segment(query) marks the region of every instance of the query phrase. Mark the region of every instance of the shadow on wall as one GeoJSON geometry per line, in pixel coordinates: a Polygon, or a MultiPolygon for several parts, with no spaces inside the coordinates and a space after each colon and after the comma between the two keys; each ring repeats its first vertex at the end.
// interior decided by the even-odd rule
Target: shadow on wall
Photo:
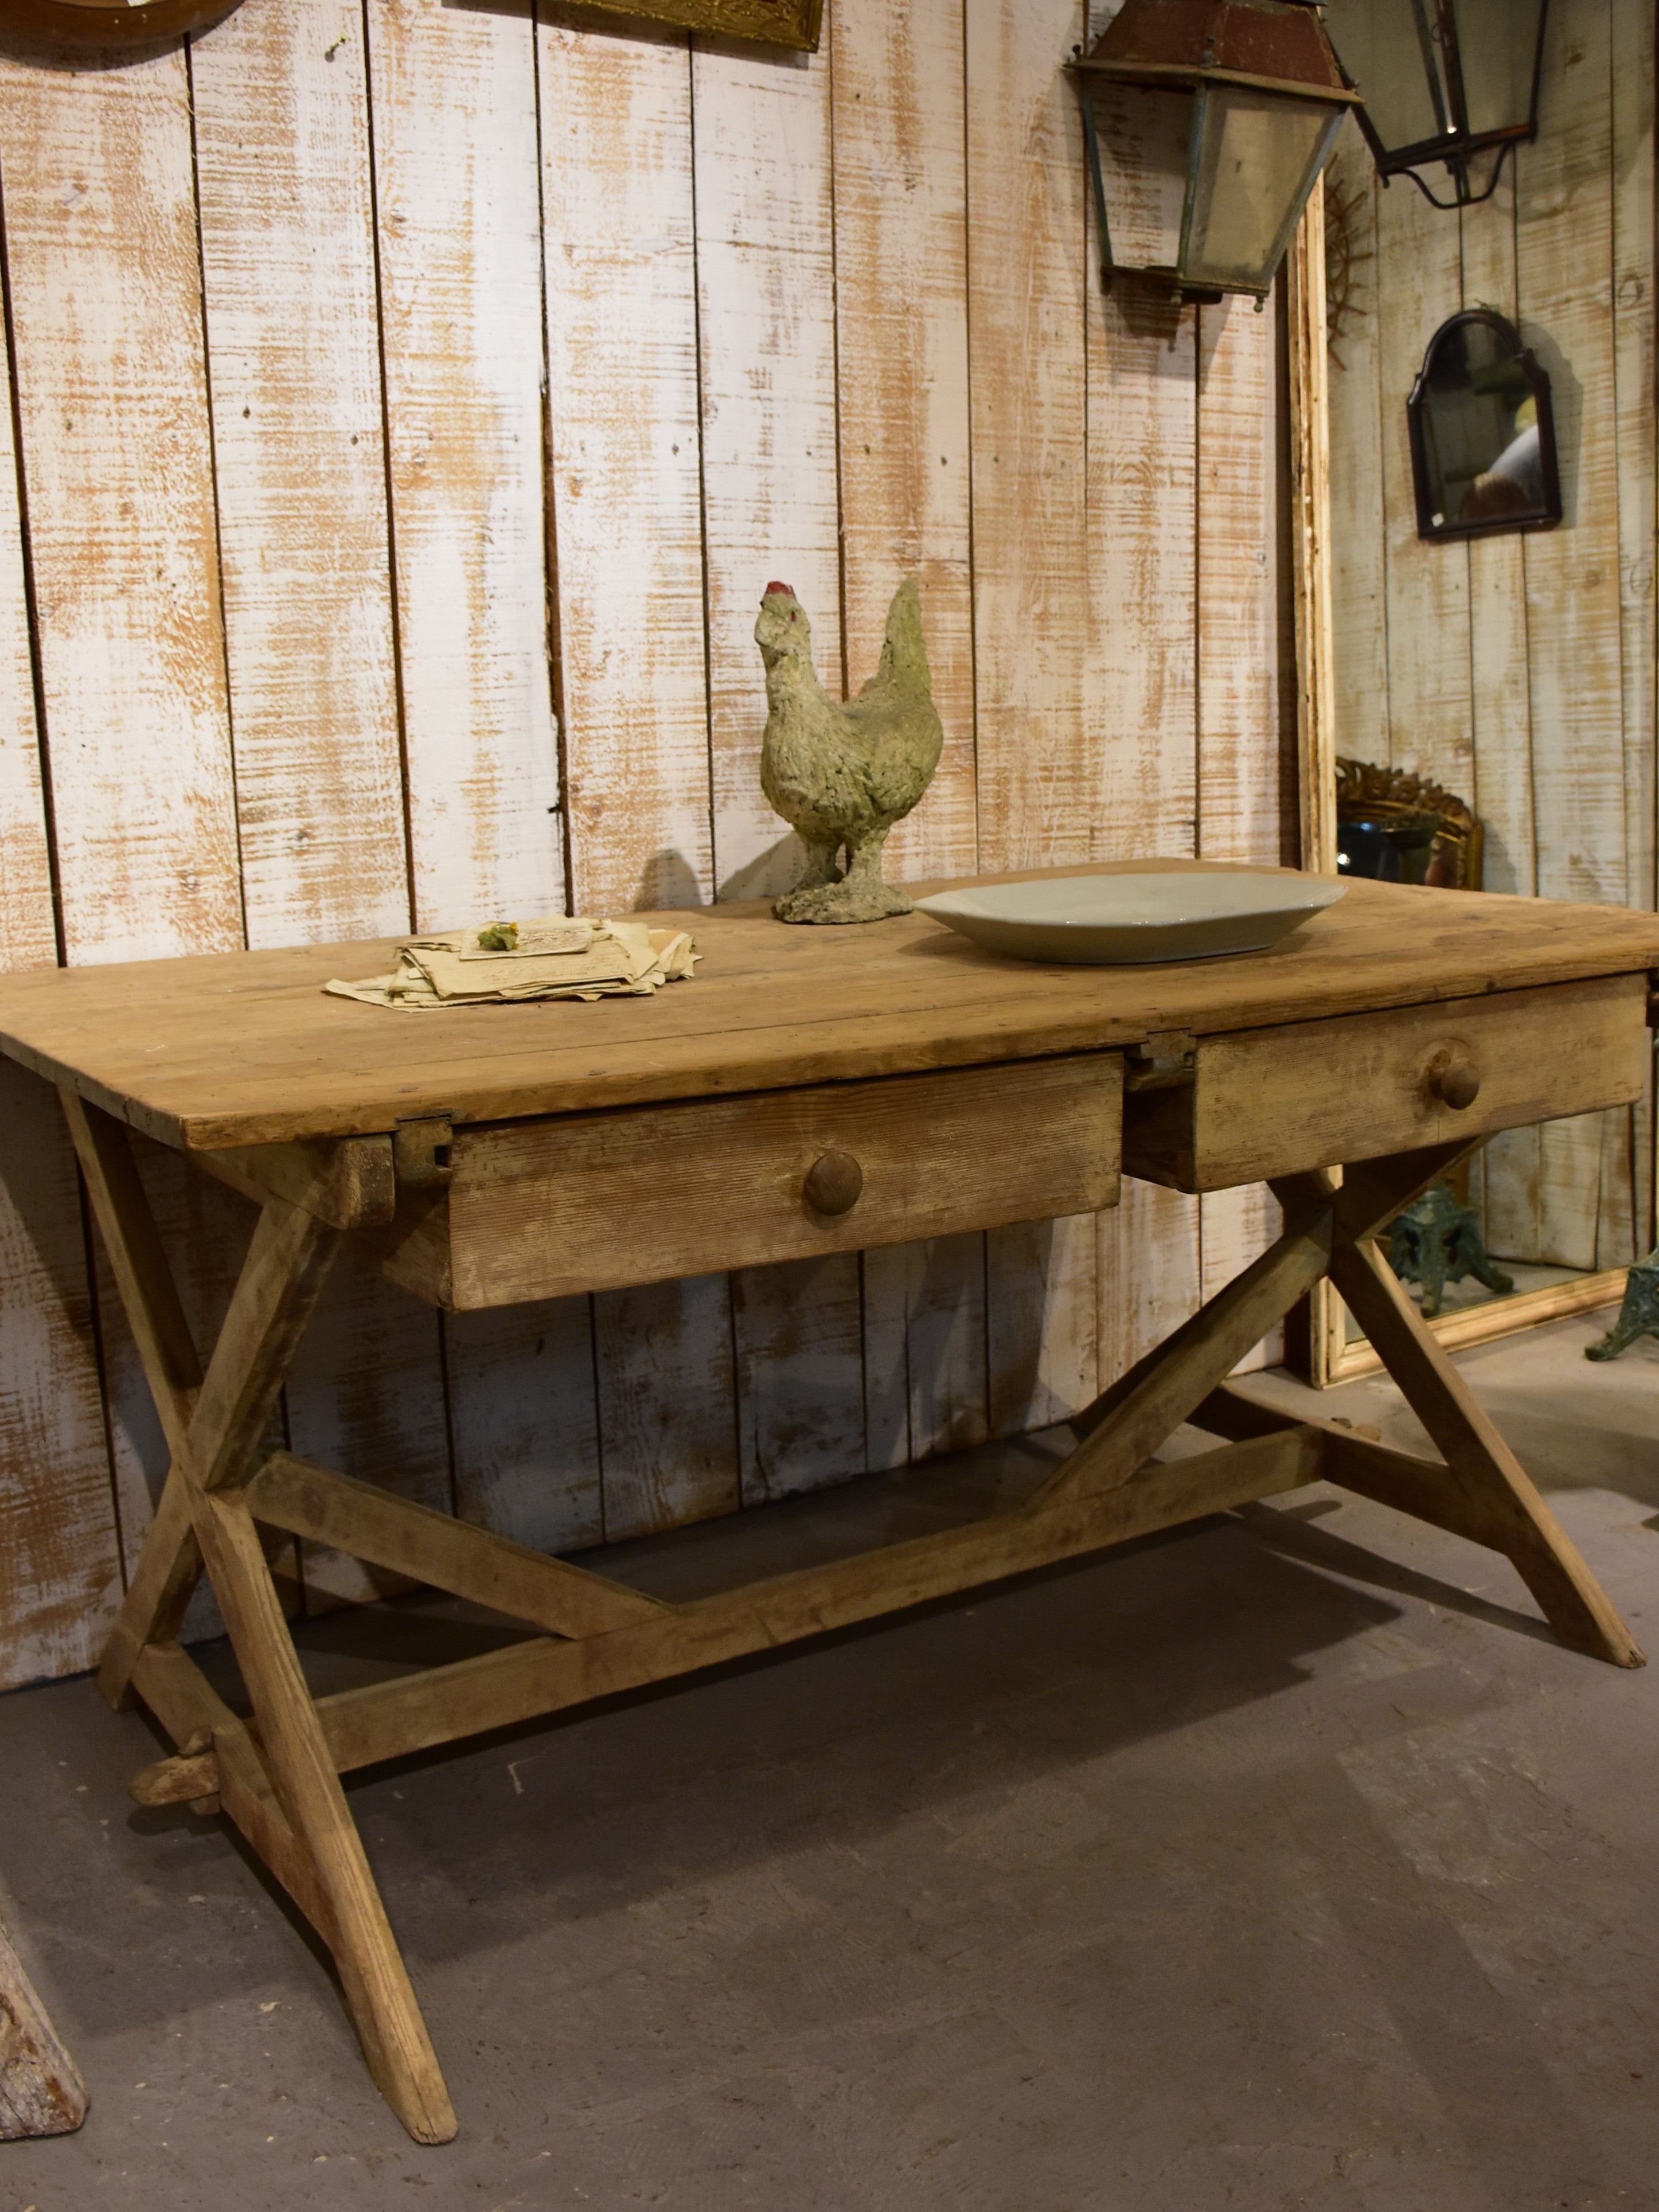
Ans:
{"type": "Polygon", "coordinates": [[[670,849],[653,854],[642,868],[632,903],[635,912],[696,908],[702,904],[700,884],[691,866],[678,850],[670,849]]]}
{"type": "Polygon", "coordinates": [[[716,895],[720,902],[778,896],[793,888],[805,864],[805,848],[799,836],[791,830],[720,884],[716,895]]]}

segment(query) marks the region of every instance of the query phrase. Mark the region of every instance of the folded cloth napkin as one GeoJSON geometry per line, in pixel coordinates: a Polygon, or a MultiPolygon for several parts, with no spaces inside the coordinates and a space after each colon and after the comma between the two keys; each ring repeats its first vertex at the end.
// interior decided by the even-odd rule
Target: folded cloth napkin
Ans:
{"type": "Polygon", "coordinates": [[[413,939],[398,948],[398,965],[392,973],[355,981],[336,979],[325,985],[325,992],[372,1004],[418,1010],[456,1006],[556,999],[595,1000],[611,995],[650,995],[665,981],[691,978],[697,955],[689,933],[651,928],[644,922],[556,917],[538,922],[496,924],[413,939]]]}

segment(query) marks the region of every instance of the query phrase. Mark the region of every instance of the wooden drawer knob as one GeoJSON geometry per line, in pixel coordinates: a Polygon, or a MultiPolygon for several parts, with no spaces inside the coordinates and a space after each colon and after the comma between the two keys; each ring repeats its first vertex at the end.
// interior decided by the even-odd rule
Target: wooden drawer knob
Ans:
{"type": "Polygon", "coordinates": [[[832,1216],[845,1213],[856,1203],[863,1189],[863,1171],[858,1160],[851,1153],[833,1149],[818,1157],[805,1177],[804,1190],[808,1204],[819,1214],[832,1216]]]}
{"type": "Polygon", "coordinates": [[[1437,1061],[1431,1075],[1431,1090],[1444,1103],[1455,1110],[1463,1111],[1473,1104],[1481,1090],[1481,1076],[1474,1061],[1463,1054],[1453,1054],[1437,1061]]]}

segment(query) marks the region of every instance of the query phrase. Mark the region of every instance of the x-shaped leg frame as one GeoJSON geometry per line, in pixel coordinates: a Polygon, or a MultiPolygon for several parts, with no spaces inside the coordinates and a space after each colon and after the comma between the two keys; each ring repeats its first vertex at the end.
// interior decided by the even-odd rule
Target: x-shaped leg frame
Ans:
{"type": "Polygon", "coordinates": [[[328,1942],[373,2075],[413,2136],[438,2143],[456,2132],[450,2100],[338,1778],[341,1773],[881,1615],[1326,1478],[1506,1553],[1564,1640],[1622,1666],[1642,1656],[1586,1566],[1376,1253],[1370,1240],[1465,1149],[1440,1146],[1330,1176],[1301,1176],[1274,1185],[1286,1222],[1276,1244],[1079,1417],[1081,1442],[1042,1487],[1014,1510],[682,1605],[670,1605],[264,1444],[269,1418],[342,1233],[274,1194],[266,1200],[217,1345],[204,1373],[121,1124],[65,1090],[62,1097],[90,1196],[172,1451],[165,1490],[99,1674],[112,1701],[141,1697],[179,1748],[134,1779],[141,1802],[219,1802],[328,1942]],[[306,1685],[261,1544],[261,1525],[312,1539],[498,1610],[544,1632],[471,1660],[315,1699],[306,1685]],[[1328,1273],[1443,1455],[1429,1462],[1365,1442],[1329,1423],[1283,1419],[1226,1387],[1237,1362],[1328,1273]],[[176,1640],[191,1590],[204,1569],[218,1597],[253,1710],[248,1723],[229,1711],[176,1640]],[[1187,1419],[1231,1439],[1212,1452],[1161,1464],[1151,1455],[1187,1419]]]}

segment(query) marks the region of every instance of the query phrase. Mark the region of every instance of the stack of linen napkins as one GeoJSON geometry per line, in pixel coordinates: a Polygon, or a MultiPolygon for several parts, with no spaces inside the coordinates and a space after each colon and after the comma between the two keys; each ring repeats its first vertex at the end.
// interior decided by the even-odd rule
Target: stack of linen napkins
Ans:
{"type": "Polygon", "coordinates": [[[399,948],[398,967],[390,974],[356,981],[332,980],[325,992],[371,1004],[416,1010],[524,1000],[574,999],[589,1001],[612,995],[648,996],[669,980],[690,980],[697,954],[688,932],[650,928],[644,921],[556,918],[524,923],[506,922],[413,939],[399,948]]]}

